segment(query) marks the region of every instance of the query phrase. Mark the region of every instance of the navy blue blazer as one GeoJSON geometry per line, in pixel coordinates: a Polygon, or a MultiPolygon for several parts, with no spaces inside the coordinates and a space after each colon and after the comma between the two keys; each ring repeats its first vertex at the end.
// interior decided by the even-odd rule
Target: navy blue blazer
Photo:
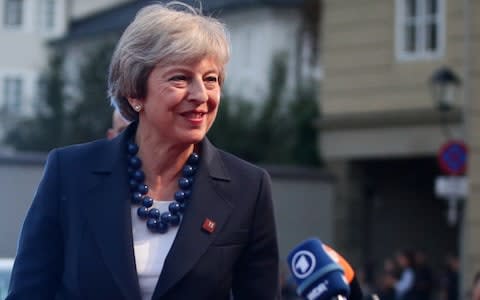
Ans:
{"type": "MultiPolygon", "coordinates": [[[[114,299],[141,300],[140,292],[134,257],[127,169],[126,164],[126,141],[135,131],[135,126],[129,126],[125,132],[113,140],[101,140],[54,150],[49,154],[43,176],[23,226],[11,279],[8,300],[25,299],[114,299]]],[[[173,299],[177,300],[228,299],[261,300],[278,299],[278,253],[269,177],[265,171],[216,148],[205,138],[200,147],[201,159],[194,184],[192,197],[187,208],[175,240],[167,257],[153,296],[155,300],[173,299]],[[214,232],[210,233],[201,228],[206,217],[217,223],[214,232]]]]}

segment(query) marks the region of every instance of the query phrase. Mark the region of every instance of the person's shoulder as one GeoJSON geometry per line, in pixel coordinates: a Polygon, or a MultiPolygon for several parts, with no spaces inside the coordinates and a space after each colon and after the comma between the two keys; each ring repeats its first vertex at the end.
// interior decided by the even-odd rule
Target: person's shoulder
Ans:
{"type": "Polygon", "coordinates": [[[57,152],[62,154],[63,155],[77,155],[85,153],[89,153],[93,151],[99,150],[107,146],[109,142],[109,140],[105,139],[99,139],[97,140],[91,141],[83,143],[75,144],[70,145],[61,147],[54,149],[57,152]]]}
{"type": "Polygon", "coordinates": [[[99,139],[93,141],[65,146],[53,149],[50,155],[53,155],[53,152],[62,162],[79,163],[83,163],[94,160],[102,156],[103,153],[107,153],[110,146],[112,142],[106,139],[99,139]]]}

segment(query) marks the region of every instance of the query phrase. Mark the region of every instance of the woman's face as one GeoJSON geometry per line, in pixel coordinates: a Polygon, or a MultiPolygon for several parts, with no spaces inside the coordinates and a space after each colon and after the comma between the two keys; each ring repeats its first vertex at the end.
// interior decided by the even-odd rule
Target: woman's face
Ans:
{"type": "Polygon", "coordinates": [[[139,114],[140,128],[147,131],[151,134],[157,135],[164,140],[175,143],[186,144],[192,144],[197,143],[203,139],[215,119],[220,99],[219,68],[215,60],[208,58],[204,58],[193,64],[176,64],[165,66],[158,65],[152,71],[147,80],[147,91],[145,99],[130,99],[130,104],[141,103],[143,107],[139,114]]]}

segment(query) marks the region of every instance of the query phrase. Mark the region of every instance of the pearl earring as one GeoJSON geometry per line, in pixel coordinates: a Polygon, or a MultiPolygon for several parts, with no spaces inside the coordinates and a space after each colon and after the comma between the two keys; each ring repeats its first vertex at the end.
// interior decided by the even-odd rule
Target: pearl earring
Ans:
{"type": "Polygon", "coordinates": [[[134,106],[134,109],[136,112],[140,112],[142,108],[143,107],[139,104],[137,104],[134,106]]]}

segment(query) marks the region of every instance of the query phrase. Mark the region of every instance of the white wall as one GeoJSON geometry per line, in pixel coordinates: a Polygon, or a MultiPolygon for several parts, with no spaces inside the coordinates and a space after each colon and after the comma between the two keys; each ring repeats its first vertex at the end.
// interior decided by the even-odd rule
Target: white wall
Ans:
{"type": "MultiPolygon", "coordinates": [[[[13,28],[4,25],[4,19],[5,0],[0,0],[0,40],[2,41],[0,49],[0,109],[5,102],[4,91],[4,79],[7,77],[15,77],[21,79],[22,83],[21,99],[20,116],[28,116],[33,114],[38,96],[38,83],[41,75],[48,66],[48,51],[47,40],[61,36],[65,33],[67,27],[66,0],[56,0],[54,10],[54,27],[47,31],[42,24],[44,17],[42,8],[44,8],[42,0],[23,0],[23,16],[21,25],[13,28]]],[[[1,125],[0,130],[0,140],[4,134],[5,127],[1,125]]]]}
{"type": "Polygon", "coordinates": [[[293,9],[284,10],[268,8],[254,8],[242,11],[236,10],[222,16],[222,20],[226,23],[231,35],[232,54],[230,63],[227,68],[227,76],[225,84],[226,92],[256,102],[264,100],[268,92],[271,65],[274,54],[285,51],[288,55],[287,65],[289,69],[288,74],[288,87],[293,87],[295,80],[295,73],[294,69],[298,34],[300,23],[300,13],[293,9]]]}
{"type": "Polygon", "coordinates": [[[55,21],[54,19],[55,26],[53,29],[47,32],[44,27],[41,26],[42,14],[41,16],[43,3],[42,0],[23,0],[23,25],[18,29],[9,29],[4,27],[3,22],[5,4],[6,0],[0,0],[0,35],[6,32],[10,32],[20,34],[31,34],[38,39],[43,39],[47,37],[59,37],[64,33],[67,27],[66,11],[67,7],[66,0],[55,0],[55,21]]]}
{"type": "Polygon", "coordinates": [[[320,239],[324,242],[333,245],[334,239],[334,189],[333,182],[319,178],[300,178],[293,175],[288,178],[277,177],[272,173],[272,193],[274,205],[280,254],[281,259],[285,260],[289,252],[302,241],[308,238],[315,237],[320,239]]]}
{"type": "Polygon", "coordinates": [[[66,29],[67,24],[66,15],[66,0],[56,0],[55,15],[55,26],[51,31],[47,32],[39,25],[41,8],[41,1],[37,0],[24,0],[23,14],[23,24],[17,28],[8,28],[4,26],[4,14],[5,0],[0,0],[0,39],[2,42],[0,49],[0,105],[4,102],[2,84],[5,76],[20,76],[23,82],[23,89],[22,93],[25,97],[23,100],[23,109],[22,114],[31,114],[33,109],[34,101],[37,91],[37,81],[40,75],[47,67],[48,60],[47,39],[54,38],[63,35],[66,29]]]}
{"type": "Polygon", "coordinates": [[[70,8],[71,12],[71,17],[75,19],[76,18],[83,17],[96,12],[97,11],[106,9],[109,7],[115,6],[119,4],[134,1],[132,0],[71,0],[70,8]]]}
{"type": "MultiPolygon", "coordinates": [[[[0,257],[14,257],[15,255],[18,238],[27,210],[30,205],[43,171],[43,163],[12,163],[0,161],[0,190],[2,194],[0,201],[0,257]]],[[[5,158],[0,158],[2,161],[5,158]]]]}

